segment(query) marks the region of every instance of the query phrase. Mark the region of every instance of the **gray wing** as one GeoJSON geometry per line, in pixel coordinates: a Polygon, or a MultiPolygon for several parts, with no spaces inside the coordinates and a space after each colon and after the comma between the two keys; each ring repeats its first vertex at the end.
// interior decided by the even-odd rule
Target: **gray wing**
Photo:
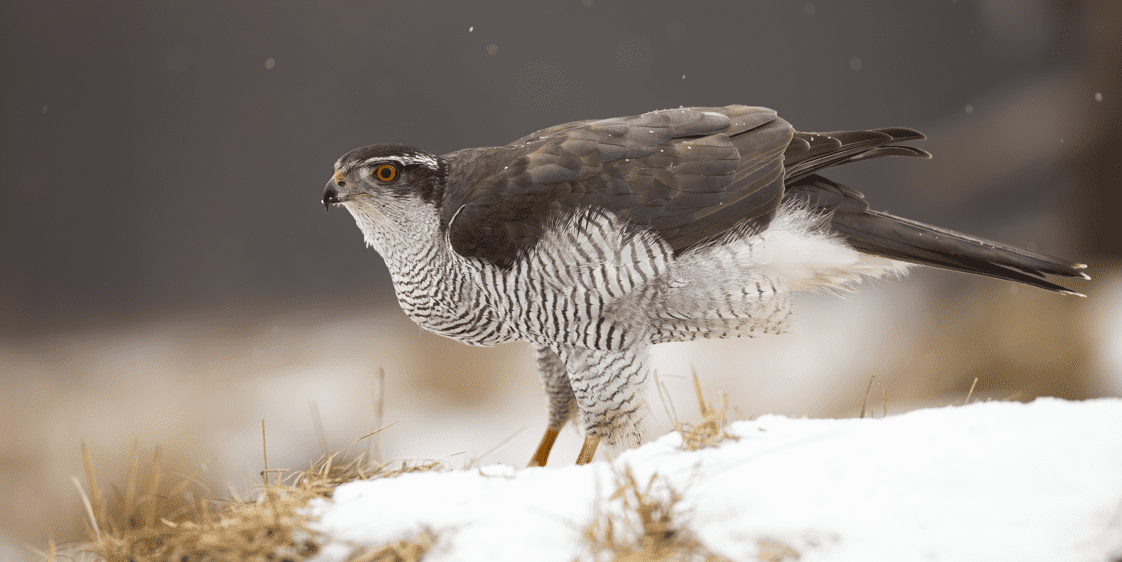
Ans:
{"type": "Polygon", "coordinates": [[[688,108],[658,111],[637,116],[570,123],[539,131],[503,147],[465,150],[446,155],[450,168],[442,215],[454,251],[466,257],[481,257],[505,268],[536,242],[550,221],[578,209],[592,207],[610,210],[640,227],[653,229],[678,252],[750,220],[765,226],[782,200],[784,187],[784,155],[795,133],[789,124],[765,107],[729,106],[716,108],[688,108]]]}

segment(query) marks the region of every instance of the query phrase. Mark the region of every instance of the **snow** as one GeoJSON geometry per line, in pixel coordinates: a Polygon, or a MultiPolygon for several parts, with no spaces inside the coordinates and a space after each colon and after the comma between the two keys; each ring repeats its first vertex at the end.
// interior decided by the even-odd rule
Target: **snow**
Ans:
{"type": "Polygon", "coordinates": [[[880,419],[795,419],[771,415],[732,424],[729,431],[739,437],[696,452],[680,450],[681,436],[675,432],[606,462],[560,468],[516,468],[500,465],[445,472],[406,473],[398,477],[348,483],[337,488],[332,499],[313,502],[314,529],[327,539],[316,560],[334,562],[365,548],[414,538],[426,529],[436,537],[425,561],[466,560],[594,560],[583,531],[602,513],[620,511],[620,501],[611,497],[626,466],[642,486],[657,472],[681,495],[674,521],[690,529],[708,550],[733,560],[758,560],[762,541],[793,547],[801,561],[1108,561],[1122,552],[1122,398],[1075,402],[1041,398],[1031,403],[993,402],[920,410],[880,419]]]}

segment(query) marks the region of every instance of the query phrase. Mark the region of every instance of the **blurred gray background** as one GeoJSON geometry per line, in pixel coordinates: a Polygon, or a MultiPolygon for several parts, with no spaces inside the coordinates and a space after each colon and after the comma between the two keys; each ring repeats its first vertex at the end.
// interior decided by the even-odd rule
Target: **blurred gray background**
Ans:
{"type": "MultiPolygon", "coordinates": [[[[88,441],[103,479],[118,482],[134,438],[146,457],[159,445],[166,462],[217,486],[247,480],[260,469],[259,420],[266,419],[272,466],[303,467],[325,449],[335,450],[372,428],[377,395],[385,399],[385,421],[403,420],[382,435],[384,457],[480,458],[480,462],[525,463],[544,425],[544,409],[528,350],[520,344],[479,351],[421,333],[397,310],[387,272],[345,211],[325,214],[318,200],[337,156],[360,145],[401,141],[440,154],[467,147],[503,144],[535,130],[575,119],[621,116],[680,105],[767,105],[804,132],[908,125],[927,133],[934,161],[878,160],[828,174],[864,192],[874,208],[1089,263],[1095,282],[1069,285],[1090,298],[1065,297],[968,276],[921,270],[905,280],[867,284],[857,297],[808,296],[801,304],[796,333],[782,338],[660,346],[656,359],[680,418],[694,413],[688,377],[691,369],[749,414],[855,415],[871,374],[886,385],[890,412],[962,401],[977,377],[973,399],[1088,398],[1122,393],[1122,287],[1114,267],[1122,250],[1120,104],[1122,97],[1122,7],[1109,0],[1055,2],[1024,0],[893,2],[658,2],[578,0],[561,2],[5,2],[0,5],[0,366],[4,390],[0,405],[0,546],[80,537],[79,501],[68,476],[80,473],[79,440],[88,441]]],[[[577,437],[560,441],[553,461],[571,463],[577,437]]]]}

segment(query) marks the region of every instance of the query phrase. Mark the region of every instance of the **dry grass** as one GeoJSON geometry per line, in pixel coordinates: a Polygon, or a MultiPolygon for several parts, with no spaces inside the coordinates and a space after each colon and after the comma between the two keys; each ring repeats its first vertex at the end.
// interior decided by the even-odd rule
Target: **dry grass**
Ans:
{"type": "Polygon", "coordinates": [[[608,500],[620,502],[623,515],[606,514],[596,519],[586,529],[584,534],[598,560],[621,562],[694,561],[724,562],[726,559],[710,552],[698,541],[688,527],[680,522],[682,515],[677,507],[682,495],[673,488],[668,480],[655,474],[641,487],[629,467],[616,477],[617,489],[608,500]]]}
{"type": "Polygon", "coordinates": [[[786,543],[772,538],[762,538],[757,540],[757,544],[760,549],[757,557],[760,562],[784,562],[790,560],[799,560],[801,556],[800,552],[793,547],[786,543]]]}
{"type": "Polygon", "coordinates": [[[351,557],[351,562],[418,562],[431,547],[433,535],[426,532],[411,541],[402,540],[364,553],[356,557],[351,557]]]}
{"type": "MultiPolygon", "coordinates": [[[[40,555],[42,559],[101,560],[112,562],[171,562],[224,561],[299,562],[319,553],[320,539],[308,526],[304,509],[312,499],[330,497],[337,486],[355,480],[394,477],[404,473],[449,470],[447,464],[437,461],[402,463],[391,469],[388,464],[371,462],[365,453],[351,456],[348,449],[321,457],[306,470],[269,469],[263,434],[262,447],[266,462],[261,485],[251,499],[243,500],[235,491],[231,499],[215,499],[197,477],[164,471],[158,449],[143,471],[136,445],[131,451],[124,491],[114,485],[104,492],[95,477],[91,455],[83,443],[82,450],[86,473],[86,489],[75,479],[87,511],[89,542],[59,550],[53,542],[40,555]]],[[[681,495],[666,478],[655,475],[641,485],[628,467],[616,480],[617,490],[608,498],[622,509],[596,519],[584,532],[597,559],[624,562],[685,560],[726,561],[703,546],[682,520],[681,495]]],[[[702,421],[694,424],[675,422],[675,429],[682,434],[684,450],[699,450],[737,437],[727,432],[729,417],[727,395],[721,393],[714,404],[706,401],[696,372],[693,381],[702,421]]],[[[426,531],[413,539],[353,552],[349,560],[361,562],[418,562],[431,547],[435,537],[426,531]]],[[[798,560],[799,553],[783,543],[760,541],[760,560],[798,560]]]]}
{"type": "MultiPolygon", "coordinates": [[[[90,542],[67,549],[71,558],[127,562],[170,561],[180,562],[225,561],[297,562],[315,554],[320,550],[315,534],[306,527],[307,519],[302,510],[314,498],[329,497],[338,485],[354,480],[393,477],[403,473],[444,469],[442,462],[404,464],[392,470],[383,464],[369,462],[365,454],[348,457],[347,450],[323,456],[307,469],[283,475],[283,470],[262,470],[263,483],[255,499],[243,500],[236,496],[227,500],[213,499],[195,477],[164,473],[158,449],[146,475],[142,479],[138,451],[133,447],[124,492],[112,485],[110,494],[103,494],[96,479],[90,454],[83,444],[88,491],[81,491],[81,484],[75,478],[87,510],[90,542]],[[174,478],[179,481],[165,485],[174,478]]],[[[416,562],[431,546],[433,535],[424,533],[411,541],[403,541],[355,554],[352,559],[367,562],[416,562]]],[[[56,546],[52,543],[42,555],[47,560],[56,561],[56,546]]]]}
{"type": "MultiPolygon", "coordinates": [[[[682,496],[667,478],[655,474],[642,485],[637,480],[629,467],[616,476],[616,489],[608,501],[619,502],[620,514],[606,513],[599,516],[585,529],[584,533],[595,559],[622,562],[695,561],[724,562],[728,560],[708,550],[696,537],[684,520],[686,516],[679,507],[682,496]]],[[[693,380],[701,421],[692,424],[680,422],[670,401],[663,396],[664,404],[682,438],[681,449],[693,451],[715,446],[727,440],[738,440],[737,436],[728,432],[729,414],[727,394],[720,393],[715,403],[707,402],[698,377],[695,371],[693,380]]],[[[779,551],[761,544],[761,556],[771,556],[760,560],[783,560],[772,557],[779,551]]],[[[746,417],[737,409],[738,418],[742,421],[746,417]]]]}
{"type": "MultiPolygon", "coordinates": [[[[882,418],[887,416],[887,389],[884,384],[879,381],[875,375],[871,375],[862,402],[859,415],[859,418],[863,419],[865,415],[870,391],[872,387],[873,382],[875,382],[880,386],[882,393],[882,418]]],[[[870,416],[872,417],[871,411],[870,416]]]]}
{"type": "Polygon", "coordinates": [[[727,427],[730,422],[728,414],[728,395],[724,393],[719,394],[718,400],[719,406],[714,406],[706,403],[698,376],[694,371],[693,378],[695,391],[702,420],[695,424],[688,424],[675,421],[675,428],[682,436],[682,449],[693,451],[714,446],[726,440],[737,440],[738,437],[727,432],[727,427]]]}

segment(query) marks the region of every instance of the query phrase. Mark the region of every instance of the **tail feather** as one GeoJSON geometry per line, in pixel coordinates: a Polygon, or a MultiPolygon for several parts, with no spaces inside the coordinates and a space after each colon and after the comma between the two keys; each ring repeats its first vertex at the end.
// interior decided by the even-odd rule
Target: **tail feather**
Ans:
{"type": "Polygon", "coordinates": [[[813,174],[788,185],[788,196],[805,198],[812,207],[832,214],[831,229],[845,238],[848,243],[860,252],[918,264],[971,273],[1017,282],[1060,293],[1080,295],[1046,279],[1047,275],[1089,278],[1083,271],[1085,265],[1041,253],[1006,245],[885,213],[870,210],[859,192],[813,174]]]}
{"type": "Polygon", "coordinates": [[[930,154],[921,149],[909,146],[887,144],[890,143],[926,139],[923,134],[915,130],[897,127],[880,129],[818,133],[795,132],[784,154],[784,165],[787,181],[793,181],[827,168],[883,156],[907,156],[925,158],[931,158],[930,154]]]}

